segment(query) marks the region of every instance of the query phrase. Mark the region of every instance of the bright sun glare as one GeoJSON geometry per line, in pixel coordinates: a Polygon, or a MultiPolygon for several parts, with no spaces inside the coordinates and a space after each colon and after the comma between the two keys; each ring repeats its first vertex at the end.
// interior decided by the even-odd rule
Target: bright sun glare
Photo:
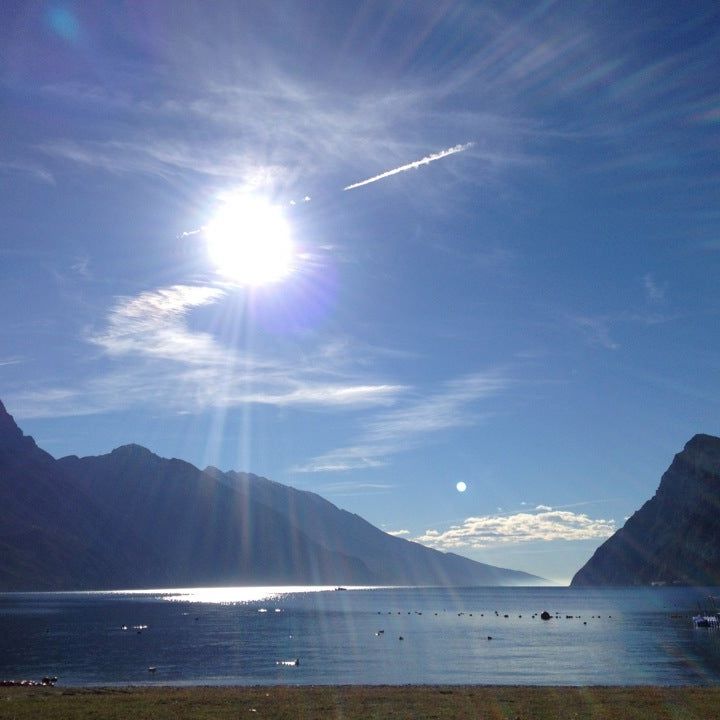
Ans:
{"type": "Polygon", "coordinates": [[[204,228],[208,253],[218,272],[238,284],[256,286],[279,281],[291,272],[294,254],[290,228],[282,209],[261,198],[253,197],[235,197],[225,203],[204,228]]]}

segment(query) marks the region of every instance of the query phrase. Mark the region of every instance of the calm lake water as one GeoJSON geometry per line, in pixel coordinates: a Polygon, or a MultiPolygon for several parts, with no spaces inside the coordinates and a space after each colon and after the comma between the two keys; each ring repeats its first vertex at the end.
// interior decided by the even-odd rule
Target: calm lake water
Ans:
{"type": "Polygon", "coordinates": [[[303,588],[229,588],[208,590],[83,593],[0,594],[0,679],[38,679],[45,675],[58,675],[60,685],[159,684],[417,684],[421,683],[570,685],[587,684],[714,684],[720,681],[720,631],[693,628],[690,616],[716,589],[659,588],[625,589],[515,588],[387,588],[338,591],[303,588]],[[538,615],[544,610],[559,616],[543,622],[538,615]],[[277,664],[298,658],[299,666],[277,664]]]}

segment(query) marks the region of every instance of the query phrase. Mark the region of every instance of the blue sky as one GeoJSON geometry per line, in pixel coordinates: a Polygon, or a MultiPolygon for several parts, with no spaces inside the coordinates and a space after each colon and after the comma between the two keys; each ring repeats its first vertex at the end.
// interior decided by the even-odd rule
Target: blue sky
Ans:
{"type": "MultiPolygon", "coordinates": [[[[54,456],[100,454],[131,441],[198,465],[251,471],[322,495],[385,529],[478,559],[562,580],[570,577],[610,533],[651,496],[671,458],[695,432],[720,434],[719,160],[720,98],[720,11],[715,3],[416,2],[3,3],[0,26],[0,204],[3,232],[0,248],[0,397],[23,428],[54,456]],[[240,281],[207,250],[214,219],[234,208],[262,207],[281,223],[292,244],[290,264],[273,282],[240,281]],[[344,188],[424,159],[423,163],[350,190],[344,188]]],[[[250,247],[266,246],[268,230],[261,222],[234,232],[250,247]]]]}

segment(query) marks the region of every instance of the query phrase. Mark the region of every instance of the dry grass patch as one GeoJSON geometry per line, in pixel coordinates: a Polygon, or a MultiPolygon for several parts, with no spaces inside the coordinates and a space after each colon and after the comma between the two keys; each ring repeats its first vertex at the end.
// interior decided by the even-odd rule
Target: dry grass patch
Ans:
{"type": "Polygon", "coordinates": [[[369,687],[342,686],[302,687],[273,686],[246,688],[228,687],[80,689],[46,688],[0,688],[0,718],[4,720],[91,720],[199,720],[247,719],[272,718],[276,720],[460,720],[704,720],[720,717],[720,688],[661,688],[657,687],[601,688],[437,686],[369,687]]]}

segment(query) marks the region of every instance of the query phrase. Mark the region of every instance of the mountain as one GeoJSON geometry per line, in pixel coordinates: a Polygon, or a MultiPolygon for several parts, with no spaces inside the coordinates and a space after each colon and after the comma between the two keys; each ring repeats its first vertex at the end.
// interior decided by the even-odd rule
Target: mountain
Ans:
{"type": "Polygon", "coordinates": [[[720,585],[720,438],[707,435],[696,435],[688,442],[663,475],[656,494],[595,552],[592,558],[574,576],[571,586],[606,585],[647,585],[653,583],[696,585],[720,585]]]}
{"type": "Polygon", "coordinates": [[[340,509],[315,493],[299,490],[250,474],[233,472],[223,473],[212,467],[205,470],[220,481],[232,487],[245,499],[273,508],[282,514],[293,527],[302,528],[318,543],[324,547],[331,547],[347,555],[361,558],[379,584],[472,586],[477,585],[532,584],[538,581],[537,577],[476,562],[452,553],[444,553],[381,531],[359,516],[340,509]]]}
{"type": "Polygon", "coordinates": [[[89,586],[81,581],[84,576],[91,579],[91,587],[105,587],[143,581],[142,571],[129,573],[133,560],[143,549],[141,545],[117,535],[110,516],[104,513],[91,496],[84,492],[62,469],[54,458],[36,446],[33,438],[24,436],[0,402],[0,578],[0,590],[29,589],[71,589],[89,586]],[[106,547],[115,547],[114,553],[107,553],[106,547]],[[102,545],[96,542],[99,537],[103,539],[102,545]]]}
{"type": "Polygon", "coordinates": [[[0,590],[86,589],[281,584],[346,584],[470,585],[533,584],[542,580],[526,573],[498,568],[387,535],[358,516],[342,510],[312,492],[301,491],[248,473],[224,472],[211,467],[203,471],[182,460],[161,458],[139,445],[127,445],[97,457],[69,456],[56,460],[23,434],[0,402],[0,558],[0,590]]]}

